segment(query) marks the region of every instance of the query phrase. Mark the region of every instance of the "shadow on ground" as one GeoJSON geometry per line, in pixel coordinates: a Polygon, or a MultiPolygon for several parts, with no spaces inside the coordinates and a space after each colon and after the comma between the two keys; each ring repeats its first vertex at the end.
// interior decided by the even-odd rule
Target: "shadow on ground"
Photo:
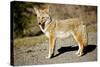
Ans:
{"type": "MultiPolygon", "coordinates": [[[[78,46],[72,47],[73,46],[69,46],[67,47],[62,47],[59,49],[58,50],[59,53],[54,56],[55,57],[60,55],[66,52],[73,51],[74,51],[78,50],[78,46]]],[[[84,48],[84,55],[88,53],[93,51],[96,47],[96,45],[88,45],[88,46],[84,48]]]]}

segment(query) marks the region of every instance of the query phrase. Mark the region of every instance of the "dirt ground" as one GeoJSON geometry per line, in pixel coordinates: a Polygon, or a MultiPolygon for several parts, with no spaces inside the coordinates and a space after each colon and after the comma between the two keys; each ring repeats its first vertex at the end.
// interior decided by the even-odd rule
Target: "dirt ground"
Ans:
{"type": "Polygon", "coordinates": [[[24,65],[34,65],[47,64],[66,63],[79,62],[83,62],[96,61],[97,59],[97,33],[93,32],[89,32],[88,35],[88,45],[85,52],[85,55],[84,55],[80,57],[78,57],[75,53],[78,49],[77,43],[76,43],[72,37],[71,37],[64,39],[57,39],[56,45],[55,56],[53,58],[49,59],[44,58],[48,55],[48,41],[44,42],[45,43],[40,44],[30,47],[22,46],[19,48],[14,48],[14,63],[15,67],[17,64],[17,66],[24,65]]]}

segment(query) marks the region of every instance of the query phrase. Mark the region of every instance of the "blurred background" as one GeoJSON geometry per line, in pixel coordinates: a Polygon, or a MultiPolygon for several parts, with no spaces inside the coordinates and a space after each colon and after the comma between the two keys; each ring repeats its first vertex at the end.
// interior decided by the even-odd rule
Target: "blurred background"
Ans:
{"type": "MultiPolygon", "coordinates": [[[[12,18],[11,18],[13,22],[12,21],[13,27],[13,34],[14,36],[12,37],[17,38],[31,36],[36,36],[42,33],[39,27],[38,26],[37,22],[36,15],[33,8],[35,5],[42,5],[42,3],[25,2],[19,2],[16,1],[12,2],[11,6],[11,10],[12,18]]],[[[65,4],[67,5],[63,4],[48,4],[49,6],[50,16],[56,19],[65,19],[72,18],[81,17],[83,20],[85,25],[86,23],[88,31],[96,31],[97,29],[97,7],[95,6],[77,5],[73,5],[65,4]]],[[[43,5],[45,5],[44,3],[43,5]]]]}

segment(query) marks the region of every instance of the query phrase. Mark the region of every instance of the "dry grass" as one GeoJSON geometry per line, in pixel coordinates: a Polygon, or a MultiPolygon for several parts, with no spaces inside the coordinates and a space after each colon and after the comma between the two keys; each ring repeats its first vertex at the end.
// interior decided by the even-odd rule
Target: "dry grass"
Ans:
{"type": "Polygon", "coordinates": [[[97,32],[97,24],[92,24],[88,26],[87,27],[87,32],[97,32]]]}
{"type": "Polygon", "coordinates": [[[19,38],[15,39],[14,42],[14,47],[17,48],[22,47],[20,46],[25,46],[29,47],[35,45],[45,42],[47,39],[45,35],[41,35],[39,36],[29,37],[19,38]]]}

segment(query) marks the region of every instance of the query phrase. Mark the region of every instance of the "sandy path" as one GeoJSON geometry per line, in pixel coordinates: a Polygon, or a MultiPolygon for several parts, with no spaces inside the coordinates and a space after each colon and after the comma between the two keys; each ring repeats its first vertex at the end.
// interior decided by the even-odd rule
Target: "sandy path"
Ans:
{"type": "Polygon", "coordinates": [[[30,65],[45,64],[51,64],[60,63],[64,63],[79,62],[94,61],[98,60],[97,59],[97,41],[96,43],[97,39],[96,41],[97,37],[97,34],[93,32],[87,34],[89,35],[88,38],[88,44],[89,44],[86,50],[86,54],[84,56],[80,57],[79,58],[76,54],[75,56],[75,53],[77,50],[78,49],[77,44],[73,39],[72,37],[66,39],[60,40],[58,39],[56,43],[56,46],[55,57],[54,57],[51,59],[46,59],[45,57],[47,56],[48,52],[48,41],[46,41],[46,42],[35,46],[29,47],[27,47],[23,46],[17,49],[15,47],[14,52],[14,65],[19,65],[17,66],[22,65],[30,65]]]}

